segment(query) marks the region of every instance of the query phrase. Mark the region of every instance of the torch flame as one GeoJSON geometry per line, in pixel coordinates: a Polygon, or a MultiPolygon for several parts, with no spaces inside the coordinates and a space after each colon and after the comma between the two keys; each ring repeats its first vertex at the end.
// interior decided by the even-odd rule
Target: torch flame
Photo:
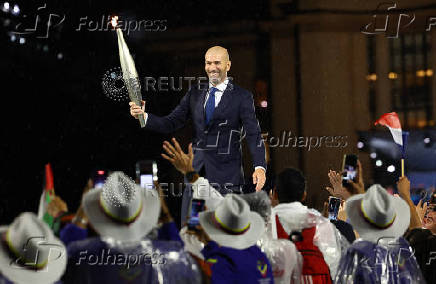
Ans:
{"type": "Polygon", "coordinates": [[[118,24],[118,16],[113,16],[111,19],[111,25],[114,27],[112,28],[116,28],[118,24]]]}

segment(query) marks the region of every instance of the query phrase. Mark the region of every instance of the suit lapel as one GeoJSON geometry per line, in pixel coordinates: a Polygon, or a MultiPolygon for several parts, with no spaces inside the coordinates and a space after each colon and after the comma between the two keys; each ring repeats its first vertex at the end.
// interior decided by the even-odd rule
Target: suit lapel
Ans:
{"type": "Polygon", "coordinates": [[[199,122],[201,126],[201,129],[205,129],[205,112],[204,105],[207,92],[208,91],[207,88],[202,88],[201,90],[200,97],[197,103],[196,110],[197,113],[201,114],[199,118],[199,122]]]}

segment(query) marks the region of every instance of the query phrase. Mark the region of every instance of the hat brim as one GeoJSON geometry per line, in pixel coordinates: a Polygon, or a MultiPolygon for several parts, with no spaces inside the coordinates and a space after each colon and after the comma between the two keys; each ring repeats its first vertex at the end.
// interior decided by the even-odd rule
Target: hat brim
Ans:
{"type": "Polygon", "coordinates": [[[219,228],[213,223],[212,219],[214,215],[214,211],[207,211],[199,214],[199,221],[204,230],[209,236],[212,240],[216,241],[219,245],[233,248],[238,249],[244,249],[256,244],[257,240],[258,241],[265,229],[265,225],[263,220],[261,216],[254,212],[250,212],[248,219],[250,223],[250,227],[245,233],[238,235],[234,235],[226,233],[225,231],[219,228]]]}
{"type": "MultiPolygon", "coordinates": [[[[16,259],[11,259],[10,253],[4,250],[4,246],[0,244],[0,270],[1,274],[14,283],[22,284],[26,284],[30,283],[35,284],[41,284],[52,283],[58,281],[64,273],[65,271],[67,260],[67,252],[65,247],[61,241],[56,238],[46,244],[59,248],[63,248],[63,251],[60,256],[55,249],[54,253],[50,253],[48,262],[46,266],[39,270],[33,270],[16,264],[16,259]]],[[[8,226],[2,226],[0,229],[0,234],[4,233],[8,230],[8,226]]]]}
{"type": "Polygon", "coordinates": [[[115,221],[106,215],[101,208],[99,203],[100,195],[103,189],[93,189],[84,194],[83,201],[84,210],[93,228],[103,237],[110,237],[122,241],[135,241],[141,239],[151,231],[153,227],[157,225],[158,219],[160,212],[160,201],[158,196],[159,192],[147,189],[143,189],[145,192],[140,195],[143,203],[141,212],[135,221],[129,224],[123,224],[115,221]]]}
{"type": "Polygon", "coordinates": [[[359,194],[351,197],[346,201],[346,212],[351,224],[358,234],[361,239],[377,243],[384,238],[397,238],[403,235],[409,226],[410,220],[410,211],[409,207],[405,201],[398,197],[391,196],[390,198],[393,198],[393,204],[396,215],[396,218],[391,226],[385,229],[380,229],[376,228],[367,222],[363,217],[360,211],[361,204],[364,194],[359,194]]]}

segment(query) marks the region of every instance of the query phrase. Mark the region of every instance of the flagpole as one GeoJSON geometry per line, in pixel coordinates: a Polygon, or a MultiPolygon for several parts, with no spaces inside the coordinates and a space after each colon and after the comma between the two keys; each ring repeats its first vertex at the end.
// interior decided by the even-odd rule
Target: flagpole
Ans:
{"type": "Polygon", "coordinates": [[[408,141],[409,132],[405,131],[403,131],[402,134],[403,146],[402,144],[401,150],[402,154],[401,163],[401,176],[404,177],[405,175],[405,163],[404,163],[406,155],[406,149],[408,141]]]}
{"type": "Polygon", "coordinates": [[[402,158],[401,161],[401,176],[404,177],[404,158],[402,158]]]}

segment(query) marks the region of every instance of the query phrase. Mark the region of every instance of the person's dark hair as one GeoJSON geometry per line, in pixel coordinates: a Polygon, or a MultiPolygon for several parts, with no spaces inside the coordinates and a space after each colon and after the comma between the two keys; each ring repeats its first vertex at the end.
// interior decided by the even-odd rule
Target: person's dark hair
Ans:
{"type": "Polygon", "coordinates": [[[306,182],[305,178],[300,170],[293,168],[287,168],[281,172],[277,175],[276,182],[276,190],[279,203],[288,203],[297,201],[300,202],[302,201],[304,193],[306,190],[306,182]]]}

